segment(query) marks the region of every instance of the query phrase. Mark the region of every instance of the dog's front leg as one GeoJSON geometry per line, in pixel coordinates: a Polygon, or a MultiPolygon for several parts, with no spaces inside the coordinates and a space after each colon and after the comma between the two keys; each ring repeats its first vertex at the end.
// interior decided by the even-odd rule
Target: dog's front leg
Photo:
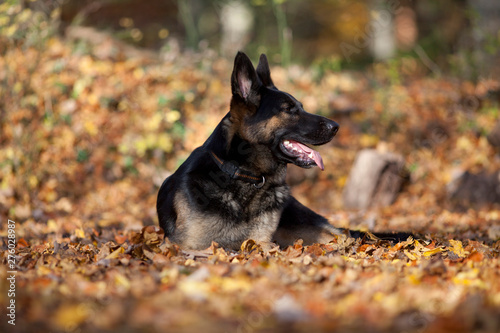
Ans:
{"type": "Polygon", "coordinates": [[[303,245],[310,245],[316,243],[329,243],[334,237],[334,235],[346,234],[346,231],[334,227],[323,217],[303,205],[291,196],[285,207],[281,216],[278,228],[272,238],[282,247],[292,245],[296,240],[301,239],[304,241],[303,245]]]}
{"type": "Polygon", "coordinates": [[[279,221],[281,214],[281,210],[275,210],[261,214],[252,221],[252,228],[249,234],[248,238],[252,239],[260,245],[265,252],[275,247],[275,243],[272,243],[272,238],[278,226],[279,221]]]}

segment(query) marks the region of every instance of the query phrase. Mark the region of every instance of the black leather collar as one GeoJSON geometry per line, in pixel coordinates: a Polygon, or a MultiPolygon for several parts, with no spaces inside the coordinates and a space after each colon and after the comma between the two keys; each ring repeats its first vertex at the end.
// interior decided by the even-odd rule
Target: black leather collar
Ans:
{"type": "Polygon", "coordinates": [[[260,188],[264,186],[265,182],[265,177],[261,175],[256,175],[250,172],[240,169],[234,162],[226,161],[217,156],[212,150],[210,154],[212,158],[219,168],[233,179],[242,180],[253,184],[256,188],[260,188]]]}

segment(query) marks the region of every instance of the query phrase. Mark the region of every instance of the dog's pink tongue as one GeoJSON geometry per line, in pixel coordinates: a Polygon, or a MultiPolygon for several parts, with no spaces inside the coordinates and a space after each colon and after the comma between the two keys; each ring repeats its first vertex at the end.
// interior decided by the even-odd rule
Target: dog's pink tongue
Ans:
{"type": "Polygon", "coordinates": [[[316,151],[310,148],[309,147],[298,142],[295,142],[301,149],[309,155],[312,151],[312,157],[315,162],[319,168],[323,171],[324,170],[324,166],[322,158],[320,154],[316,151]]]}

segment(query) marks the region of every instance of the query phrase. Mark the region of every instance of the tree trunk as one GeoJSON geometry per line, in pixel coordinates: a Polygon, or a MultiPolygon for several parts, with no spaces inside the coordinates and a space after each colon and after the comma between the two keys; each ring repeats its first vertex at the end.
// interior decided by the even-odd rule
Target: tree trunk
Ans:
{"type": "Polygon", "coordinates": [[[343,201],[346,208],[362,209],[385,206],[389,205],[393,203],[405,180],[408,176],[405,170],[403,157],[399,155],[390,153],[381,153],[372,149],[366,149],[359,152],[356,158],[343,192],[343,201]]]}

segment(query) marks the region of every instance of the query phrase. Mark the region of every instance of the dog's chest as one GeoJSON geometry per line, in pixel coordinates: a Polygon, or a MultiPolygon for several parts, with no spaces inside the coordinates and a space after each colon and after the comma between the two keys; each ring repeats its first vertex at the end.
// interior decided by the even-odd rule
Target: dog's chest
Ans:
{"type": "Polygon", "coordinates": [[[232,211],[236,215],[245,220],[258,218],[263,215],[275,212],[279,213],[276,219],[279,219],[279,215],[281,212],[286,201],[289,197],[290,193],[288,186],[284,185],[274,186],[266,189],[244,188],[239,189],[237,192],[227,192],[223,197],[223,204],[225,204],[227,209],[232,211]]]}
{"type": "MultiPolygon", "coordinates": [[[[222,246],[237,249],[246,238],[261,242],[270,242],[273,235],[277,228],[284,206],[290,195],[288,186],[284,183],[280,185],[268,184],[259,189],[250,184],[234,184],[223,189],[215,188],[214,184],[206,183],[202,189],[206,195],[206,204],[203,208],[195,209],[195,205],[184,205],[186,209],[180,209],[177,214],[177,224],[181,230],[177,241],[187,247],[200,249],[208,247],[213,240],[222,246]]],[[[183,196],[179,196],[177,202],[182,203],[183,196]]],[[[179,208],[183,206],[178,204],[179,208]]]]}
{"type": "Polygon", "coordinates": [[[244,192],[240,198],[239,207],[231,207],[237,210],[234,214],[239,215],[240,221],[240,226],[246,231],[241,234],[243,239],[253,239],[257,241],[270,242],[272,236],[276,230],[283,210],[284,205],[290,194],[288,186],[279,186],[269,189],[257,192],[252,196],[245,197],[244,192]]]}

